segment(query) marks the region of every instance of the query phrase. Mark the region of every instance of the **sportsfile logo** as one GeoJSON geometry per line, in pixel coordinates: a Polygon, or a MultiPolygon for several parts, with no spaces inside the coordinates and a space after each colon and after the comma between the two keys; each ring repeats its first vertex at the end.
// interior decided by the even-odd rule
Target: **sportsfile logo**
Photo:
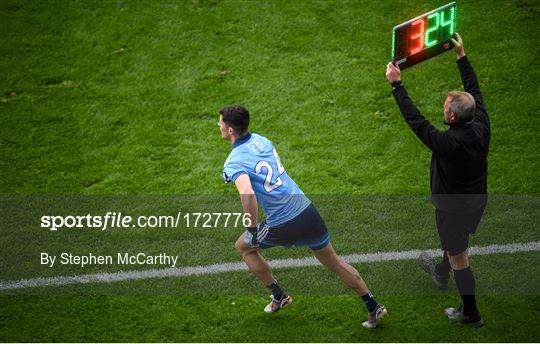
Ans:
{"type": "Polygon", "coordinates": [[[181,227],[188,228],[209,228],[226,227],[230,226],[235,227],[251,227],[251,218],[249,213],[233,213],[179,212],[174,216],[168,215],[137,216],[135,219],[131,216],[122,214],[121,212],[108,212],[104,215],[94,215],[90,214],[82,215],[69,215],[65,216],[55,215],[45,215],[41,217],[41,228],[45,228],[51,231],[56,231],[63,228],[96,228],[103,231],[114,228],[177,228],[181,227]]]}
{"type": "MultiPolygon", "coordinates": [[[[54,215],[45,215],[41,217],[41,227],[50,229],[52,232],[62,228],[97,228],[102,230],[106,230],[110,228],[127,228],[136,227],[131,216],[122,214],[121,212],[108,212],[104,215],[93,215],[89,214],[85,215],[75,215],[62,216],[54,215]]],[[[147,217],[143,216],[138,217],[137,224],[141,227],[149,227],[153,228],[158,227],[173,227],[178,225],[179,213],[175,219],[173,216],[151,216],[147,217]]]]}

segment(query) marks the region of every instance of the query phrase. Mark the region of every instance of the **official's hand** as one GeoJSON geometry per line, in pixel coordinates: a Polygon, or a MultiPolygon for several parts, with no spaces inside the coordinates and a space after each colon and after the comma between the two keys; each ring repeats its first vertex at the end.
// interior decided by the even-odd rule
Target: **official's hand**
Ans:
{"type": "Polygon", "coordinates": [[[387,80],[391,83],[401,80],[401,74],[400,70],[399,65],[395,65],[391,62],[390,61],[387,65],[386,72],[386,76],[387,80]]]}
{"type": "Polygon", "coordinates": [[[459,59],[465,56],[464,46],[463,45],[463,41],[459,34],[457,32],[453,34],[455,38],[451,38],[451,40],[454,45],[454,49],[456,53],[457,57],[457,59],[459,59]]]}

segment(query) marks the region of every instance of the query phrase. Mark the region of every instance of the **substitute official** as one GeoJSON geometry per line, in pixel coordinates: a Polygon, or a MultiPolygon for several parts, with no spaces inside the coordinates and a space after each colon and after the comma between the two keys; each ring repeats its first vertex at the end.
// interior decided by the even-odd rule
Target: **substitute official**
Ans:
{"type": "Polygon", "coordinates": [[[468,255],[469,235],[475,233],[487,203],[487,158],[490,140],[490,123],[475,73],[465,54],[461,37],[456,33],[452,40],[457,57],[457,64],[462,80],[465,92],[457,91],[449,92],[444,103],[444,121],[450,128],[446,131],[440,131],[422,116],[410,98],[402,82],[399,67],[391,63],[387,65],[386,76],[393,89],[393,94],[399,108],[409,126],[418,137],[432,152],[430,169],[431,199],[436,209],[436,223],[443,251],[443,260],[438,264],[433,257],[425,253],[420,254],[419,261],[423,269],[430,274],[437,286],[442,289],[447,288],[450,271],[453,269],[457,287],[463,301],[463,306],[458,308],[447,308],[444,313],[449,319],[473,326],[482,326],[484,322],[477,308],[475,294],[475,277],[469,265],[468,255]]]}

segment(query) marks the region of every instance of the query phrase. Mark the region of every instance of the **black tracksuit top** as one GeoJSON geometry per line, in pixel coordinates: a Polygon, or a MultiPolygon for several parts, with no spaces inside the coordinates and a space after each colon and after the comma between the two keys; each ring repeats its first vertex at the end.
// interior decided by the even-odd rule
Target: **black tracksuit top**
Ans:
{"type": "Polygon", "coordinates": [[[474,119],[469,122],[452,124],[448,131],[440,131],[422,116],[412,101],[403,85],[397,86],[393,91],[394,97],[404,118],[412,130],[418,137],[432,152],[430,171],[431,195],[466,194],[487,195],[487,158],[490,140],[490,120],[484,105],[476,75],[468,59],[465,55],[456,62],[458,66],[465,91],[472,95],[476,104],[474,119]]]}

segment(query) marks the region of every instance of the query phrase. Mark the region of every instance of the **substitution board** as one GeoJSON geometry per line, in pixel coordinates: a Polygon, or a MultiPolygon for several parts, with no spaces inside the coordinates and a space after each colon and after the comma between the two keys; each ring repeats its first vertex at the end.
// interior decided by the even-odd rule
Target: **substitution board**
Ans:
{"type": "Polygon", "coordinates": [[[455,2],[450,3],[421,15],[398,25],[393,28],[392,43],[392,59],[395,65],[397,63],[402,70],[429,59],[453,48],[451,39],[456,30],[457,7],[455,2]]]}

